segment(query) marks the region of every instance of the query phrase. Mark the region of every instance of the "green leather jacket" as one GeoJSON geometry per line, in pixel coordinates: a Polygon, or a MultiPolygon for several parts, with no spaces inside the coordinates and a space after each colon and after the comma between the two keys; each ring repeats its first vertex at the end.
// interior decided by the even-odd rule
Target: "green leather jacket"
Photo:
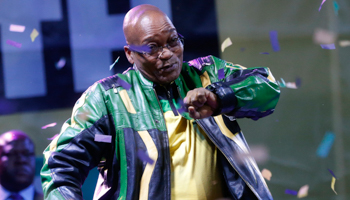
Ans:
{"type": "MultiPolygon", "coordinates": [[[[73,108],[72,116],[64,124],[59,135],[51,143],[44,152],[44,165],[41,171],[42,183],[45,199],[82,199],[81,187],[90,170],[97,166],[100,173],[93,199],[170,199],[171,195],[170,176],[170,160],[167,131],[163,113],[152,82],[144,78],[137,69],[129,68],[126,72],[109,77],[97,82],[84,92],[73,108]],[[155,163],[151,164],[138,158],[137,153],[141,150],[146,153],[155,163]]],[[[221,111],[214,116],[196,121],[202,128],[219,150],[218,158],[226,185],[225,189],[227,197],[234,199],[272,199],[270,192],[253,158],[247,156],[238,162],[233,153],[249,153],[249,148],[235,118],[247,117],[256,120],[272,113],[278,101],[280,92],[275,80],[268,68],[260,67],[246,69],[242,66],[233,64],[212,56],[207,56],[183,63],[181,75],[175,80],[179,96],[183,99],[188,91],[195,88],[204,87],[214,92],[220,99],[221,111]]],[[[189,113],[181,112],[184,116],[189,113]]]]}

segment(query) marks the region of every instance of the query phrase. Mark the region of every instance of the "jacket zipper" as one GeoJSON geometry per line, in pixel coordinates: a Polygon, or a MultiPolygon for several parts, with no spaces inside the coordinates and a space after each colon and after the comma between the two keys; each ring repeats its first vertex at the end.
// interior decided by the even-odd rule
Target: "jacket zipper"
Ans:
{"type": "MultiPolygon", "coordinates": [[[[155,89],[153,88],[154,93],[156,97],[158,104],[162,112],[162,116],[163,116],[164,123],[166,122],[165,119],[162,107],[161,106],[158,96],[155,89]]],[[[167,128],[165,124],[166,132],[165,136],[168,142],[168,144],[167,144],[169,149],[170,149],[169,145],[169,141],[167,128]]],[[[171,199],[171,183],[170,184],[170,195],[169,193],[170,197],[170,198],[167,199],[171,199]]],[[[168,155],[169,157],[169,167],[170,169],[170,155],[168,155]]],[[[169,181],[171,182],[171,176],[170,174],[170,179],[169,181]]],[[[171,171],[169,168],[169,171],[171,175],[171,171]]]]}
{"type": "MultiPolygon", "coordinates": [[[[239,174],[237,170],[231,163],[224,152],[219,148],[218,147],[217,143],[212,140],[211,137],[208,136],[208,137],[216,146],[221,152],[225,157],[230,164],[235,170],[242,179],[252,191],[259,200],[259,196],[256,193],[255,189],[239,174]]],[[[203,130],[206,132],[202,125],[198,122],[200,121],[196,119],[197,124],[199,124],[199,125],[202,129],[203,130]]]]}

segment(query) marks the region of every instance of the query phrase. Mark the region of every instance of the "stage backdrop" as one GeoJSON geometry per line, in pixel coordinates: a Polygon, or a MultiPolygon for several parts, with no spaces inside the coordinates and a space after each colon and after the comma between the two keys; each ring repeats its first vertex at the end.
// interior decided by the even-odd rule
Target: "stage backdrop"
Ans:
{"type": "MultiPolygon", "coordinates": [[[[138,4],[147,3],[160,7],[173,21],[179,33],[185,36],[185,50],[184,61],[210,54],[247,67],[262,66],[269,66],[279,83],[298,82],[298,89],[281,88],[281,97],[274,114],[261,120],[238,119],[247,140],[252,148],[268,151],[268,159],[264,162],[259,162],[260,169],[266,168],[272,172],[272,178],[267,183],[275,199],[294,199],[298,197],[285,193],[286,189],[298,191],[304,185],[309,185],[309,195],[304,199],[317,200],[344,200],[350,198],[348,189],[350,185],[350,147],[345,144],[350,143],[350,108],[348,102],[350,98],[350,47],[339,46],[341,40],[350,40],[350,4],[348,0],[325,1],[319,11],[322,0],[295,0],[291,1],[269,0],[205,0],[201,1],[169,0],[101,0],[97,1],[67,0],[34,0],[30,1],[8,0],[0,0],[0,133],[13,129],[19,129],[28,133],[36,143],[37,173],[40,169],[42,161],[42,152],[51,141],[47,140],[60,131],[61,126],[70,116],[72,107],[83,91],[96,81],[107,76],[124,71],[130,66],[126,59],[122,48],[125,42],[122,32],[122,21],[125,14],[130,8],[138,4]],[[335,50],[324,49],[313,41],[313,35],[317,29],[330,30],[335,36],[335,50]],[[317,155],[317,151],[326,133],[335,137],[333,145],[329,145],[328,155],[321,157],[317,155]],[[280,50],[275,52],[271,47],[270,31],[277,31],[280,50]],[[11,24],[23,25],[26,29],[22,32],[9,31],[11,24]],[[221,52],[221,43],[229,37],[233,44],[221,52]],[[332,176],[328,169],[332,170],[336,176],[335,190],[338,195],[331,189],[332,176]],[[45,124],[58,123],[53,128],[41,129],[45,124]],[[109,66],[119,57],[120,59],[111,71],[109,66]],[[30,38],[34,29],[38,32],[38,36],[30,38]]],[[[83,187],[84,199],[92,199],[97,173],[95,168],[90,174],[83,187]]]]}

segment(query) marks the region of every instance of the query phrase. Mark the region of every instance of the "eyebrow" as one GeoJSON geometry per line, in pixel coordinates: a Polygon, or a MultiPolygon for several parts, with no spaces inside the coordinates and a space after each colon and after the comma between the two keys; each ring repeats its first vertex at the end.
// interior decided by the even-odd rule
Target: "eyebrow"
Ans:
{"type": "MultiPolygon", "coordinates": [[[[150,41],[154,39],[151,35],[150,37],[148,37],[145,39],[144,39],[142,43],[150,41]]],[[[162,31],[164,32],[164,31],[172,33],[172,32],[176,31],[176,28],[171,28],[167,30],[162,31]]]]}

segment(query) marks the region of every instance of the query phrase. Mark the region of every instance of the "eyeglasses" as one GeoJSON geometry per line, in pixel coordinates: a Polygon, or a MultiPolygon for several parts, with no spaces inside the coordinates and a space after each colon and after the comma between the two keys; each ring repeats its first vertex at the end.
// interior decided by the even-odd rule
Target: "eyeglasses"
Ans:
{"type": "Polygon", "coordinates": [[[139,53],[145,55],[149,57],[155,58],[155,59],[160,57],[163,53],[164,48],[166,48],[171,51],[174,52],[181,48],[184,44],[184,37],[180,34],[178,33],[177,37],[171,39],[166,45],[162,46],[158,46],[154,44],[144,45],[143,46],[129,45],[128,46],[131,51],[139,53]]]}

